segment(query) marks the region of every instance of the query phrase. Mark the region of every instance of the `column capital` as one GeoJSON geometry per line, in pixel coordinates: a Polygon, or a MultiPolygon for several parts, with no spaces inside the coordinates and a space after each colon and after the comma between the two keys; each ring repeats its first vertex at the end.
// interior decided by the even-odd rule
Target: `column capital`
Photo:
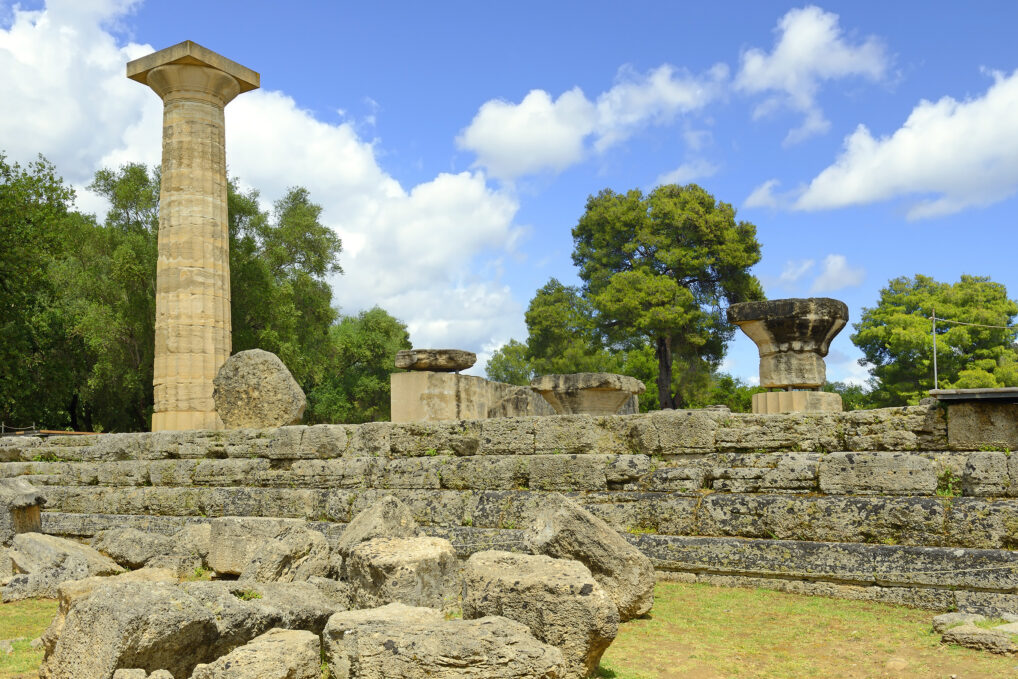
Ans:
{"type": "Polygon", "coordinates": [[[210,99],[224,106],[238,94],[258,88],[260,84],[260,77],[258,73],[191,41],[185,41],[128,63],[126,69],[127,77],[150,87],[165,101],[171,98],[193,96],[203,99],[210,99]]]}

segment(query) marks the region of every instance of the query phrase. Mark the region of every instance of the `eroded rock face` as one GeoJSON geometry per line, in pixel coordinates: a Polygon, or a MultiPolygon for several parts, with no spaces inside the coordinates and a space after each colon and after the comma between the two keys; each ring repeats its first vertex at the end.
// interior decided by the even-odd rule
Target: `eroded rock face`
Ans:
{"type": "Polygon", "coordinates": [[[273,519],[257,517],[222,517],[210,521],[209,540],[206,561],[210,568],[221,574],[240,575],[251,558],[265,545],[289,526],[303,526],[303,521],[292,519],[273,519]]]}
{"type": "Polygon", "coordinates": [[[157,583],[109,583],[101,586],[71,607],[52,653],[48,654],[40,671],[40,679],[109,679],[118,668],[165,669],[176,677],[188,677],[193,666],[206,657],[210,646],[216,639],[216,617],[196,599],[174,585],[157,583]]]}
{"type": "Polygon", "coordinates": [[[307,581],[312,576],[326,577],[332,574],[333,566],[329,547],[324,536],[320,533],[298,525],[285,528],[273,538],[265,542],[253,550],[239,577],[239,581],[282,582],[307,581]]]}
{"type": "Polygon", "coordinates": [[[0,590],[3,602],[36,597],[53,598],[57,596],[59,585],[64,582],[99,575],[114,575],[125,571],[117,563],[88,546],[69,540],[39,533],[25,533],[15,536],[9,555],[16,575],[0,590]]]}
{"type": "Polygon", "coordinates": [[[402,350],[396,353],[395,367],[408,370],[442,372],[456,372],[470,368],[476,363],[476,353],[453,349],[415,349],[413,350],[402,350]]]}
{"type": "Polygon", "coordinates": [[[285,630],[276,628],[255,638],[246,644],[208,664],[198,664],[190,679],[321,679],[320,641],[318,636],[306,631],[285,630]]]}
{"type": "Polygon", "coordinates": [[[486,551],[473,554],[466,563],[463,573],[463,619],[472,619],[490,615],[498,615],[525,624],[536,638],[562,651],[565,665],[565,676],[581,679],[596,673],[600,658],[616,636],[619,622],[617,607],[605,591],[593,578],[589,570],[578,561],[497,551],[486,551]]]}
{"type": "Polygon", "coordinates": [[[0,546],[10,545],[16,534],[33,532],[37,533],[41,532],[41,509],[45,504],[45,500],[41,492],[23,478],[2,478],[0,482],[0,546]]]}
{"type": "Polygon", "coordinates": [[[736,324],[757,344],[760,357],[760,386],[768,388],[790,387],[807,388],[820,388],[825,382],[826,368],[823,358],[827,355],[831,341],[845,325],[849,318],[847,305],[838,300],[827,298],[786,299],[738,303],[730,306],[727,313],[728,322],[736,324]]]}
{"type": "Polygon", "coordinates": [[[91,592],[70,601],[62,629],[56,632],[56,641],[51,646],[44,642],[48,651],[40,672],[41,679],[110,679],[115,669],[167,670],[177,677],[189,677],[196,664],[211,662],[273,628],[305,630],[318,635],[336,609],[314,586],[307,583],[188,582],[179,585],[159,582],[128,582],[111,580],[95,587],[91,592]]]}
{"type": "Polygon", "coordinates": [[[632,397],[645,392],[645,385],[640,381],[629,376],[606,373],[578,373],[570,374],[543,375],[531,381],[531,388],[538,392],[555,410],[558,414],[575,414],[612,415],[619,411],[632,397]]]}
{"type": "Polygon", "coordinates": [[[361,543],[352,550],[346,562],[346,576],[351,586],[353,604],[358,608],[372,608],[395,602],[446,610],[454,607],[458,586],[457,574],[458,564],[454,548],[448,540],[432,537],[380,538],[361,543]]]}
{"type": "Polygon", "coordinates": [[[971,623],[966,623],[948,629],[943,633],[942,642],[956,644],[970,648],[989,651],[998,654],[1018,654],[1018,645],[1012,639],[1012,635],[1000,630],[983,628],[971,623]]]}
{"type": "Polygon", "coordinates": [[[648,612],[652,608],[655,571],[650,560],[602,521],[572,501],[559,494],[551,494],[541,502],[543,506],[537,513],[533,523],[524,534],[524,543],[530,552],[562,559],[575,559],[587,567],[595,579],[606,591],[618,607],[619,617],[623,622],[648,612]]]}
{"type": "Polygon", "coordinates": [[[305,395],[284,364],[275,354],[258,349],[235,353],[223,364],[213,382],[214,388],[213,397],[217,411],[226,429],[256,428],[261,429],[300,423],[306,406],[305,395]]]}
{"type": "Polygon", "coordinates": [[[408,538],[418,535],[418,526],[409,508],[393,496],[387,495],[354,517],[344,530],[337,543],[336,549],[344,558],[348,558],[350,553],[358,544],[377,538],[408,538]]]}
{"type": "Polygon", "coordinates": [[[445,620],[439,611],[395,603],[379,608],[338,613],[331,617],[323,635],[325,654],[332,677],[336,679],[416,679],[424,676],[445,679],[560,679],[563,675],[561,650],[534,639],[523,624],[501,617],[486,617],[474,620],[445,620]]]}
{"type": "Polygon", "coordinates": [[[146,532],[131,528],[121,528],[101,532],[90,542],[93,548],[111,558],[120,565],[127,568],[136,569],[140,568],[156,556],[172,552],[175,546],[174,538],[156,533],[146,532]]]}

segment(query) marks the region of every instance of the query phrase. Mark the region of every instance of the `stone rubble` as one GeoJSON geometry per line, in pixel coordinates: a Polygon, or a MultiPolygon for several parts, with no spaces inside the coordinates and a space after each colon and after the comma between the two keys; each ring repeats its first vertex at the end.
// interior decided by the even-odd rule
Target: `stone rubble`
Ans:
{"type": "Polygon", "coordinates": [[[213,398],[216,410],[226,429],[265,428],[299,424],[306,408],[306,397],[286,366],[275,354],[259,349],[252,349],[232,355],[225,361],[213,380],[213,398]]]}

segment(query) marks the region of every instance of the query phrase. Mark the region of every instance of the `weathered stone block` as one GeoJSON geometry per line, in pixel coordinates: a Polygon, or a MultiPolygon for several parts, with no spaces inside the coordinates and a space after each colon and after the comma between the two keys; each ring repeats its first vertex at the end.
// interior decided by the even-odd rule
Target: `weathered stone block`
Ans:
{"type": "Polygon", "coordinates": [[[475,620],[445,620],[438,610],[391,604],[382,608],[338,613],[330,619],[322,638],[331,676],[337,679],[386,679],[434,676],[446,679],[479,679],[484,676],[502,679],[558,679],[563,676],[562,651],[534,639],[525,625],[500,617],[488,617],[475,620]]]}
{"type": "Polygon", "coordinates": [[[950,446],[957,450],[976,450],[986,447],[1006,448],[1013,451],[1018,449],[1018,403],[999,403],[983,401],[952,403],[947,406],[947,436],[950,446]]]}
{"type": "Polygon", "coordinates": [[[962,479],[962,484],[965,495],[981,497],[1002,497],[1008,495],[1011,484],[1007,466],[1007,456],[1002,452],[980,451],[970,454],[966,463],[962,479]]]}
{"type": "Polygon", "coordinates": [[[653,603],[654,569],[648,558],[630,545],[604,522],[562,495],[548,495],[541,504],[542,508],[524,535],[525,546],[531,553],[579,561],[589,568],[594,577],[608,593],[618,608],[620,620],[625,621],[648,612],[653,603]]]}
{"type": "Polygon", "coordinates": [[[481,433],[481,423],[478,421],[462,422],[411,422],[393,425],[390,434],[390,454],[396,457],[409,457],[450,454],[455,455],[468,456],[476,454],[480,445],[481,433]]]}
{"type": "Polygon", "coordinates": [[[357,608],[373,608],[396,602],[414,606],[423,606],[450,611],[456,604],[459,583],[457,578],[458,560],[450,541],[439,538],[416,537],[412,538],[378,538],[360,543],[349,552],[344,568],[352,590],[352,601],[357,608]]]}
{"type": "Polygon", "coordinates": [[[140,568],[147,562],[158,555],[170,553],[175,545],[174,540],[167,536],[156,533],[145,532],[131,528],[123,528],[103,532],[91,541],[91,546],[98,551],[108,556],[121,566],[132,569],[140,568]]]}
{"type": "Polygon", "coordinates": [[[596,455],[580,455],[561,454],[557,455],[535,455],[528,459],[529,473],[528,487],[532,489],[564,491],[607,490],[607,481],[605,471],[607,461],[606,456],[596,455]]]}
{"type": "Polygon", "coordinates": [[[345,558],[349,558],[351,552],[358,544],[378,538],[408,538],[418,535],[418,526],[409,508],[393,496],[387,495],[373,501],[368,508],[360,511],[347,526],[336,544],[337,551],[345,558]]]}
{"type": "Polygon", "coordinates": [[[259,636],[208,664],[200,664],[195,667],[190,679],[321,679],[321,642],[317,635],[304,631],[287,630],[275,628],[259,636]]]}
{"type": "Polygon", "coordinates": [[[926,458],[906,453],[875,452],[864,453],[840,452],[825,455],[820,463],[819,480],[821,490],[826,494],[911,495],[934,495],[938,486],[934,464],[926,458]]]}
{"type": "Polygon", "coordinates": [[[599,438],[594,426],[594,417],[583,415],[581,416],[556,416],[536,418],[534,422],[535,442],[534,452],[540,454],[579,454],[591,452],[596,452],[596,445],[599,438]]]}
{"type": "Polygon", "coordinates": [[[302,521],[291,519],[262,518],[230,516],[214,519],[210,524],[210,539],[208,555],[206,559],[208,566],[220,574],[240,575],[248,562],[266,542],[276,537],[286,528],[293,526],[302,526],[302,521]]]}
{"type": "Polygon", "coordinates": [[[307,427],[303,431],[300,445],[302,458],[310,458],[329,459],[341,457],[346,450],[349,442],[346,425],[321,424],[307,427]]]}
{"type": "Polygon", "coordinates": [[[595,580],[587,568],[576,561],[498,551],[477,552],[467,560],[463,572],[463,619],[473,619],[488,616],[502,616],[526,625],[534,637],[561,650],[566,666],[566,676],[581,679],[595,674],[601,657],[616,636],[619,622],[617,609],[613,601],[595,580]]]}
{"type": "Polygon", "coordinates": [[[524,455],[533,454],[535,447],[535,418],[527,417],[488,419],[481,422],[481,436],[478,454],[487,455],[524,455]]]}
{"type": "Polygon", "coordinates": [[[0,478],[0,546],[10,545],[18,533],[36,533],[41,531],[41,509],[46,503],[44,495],[23,478],[0,478]]]}

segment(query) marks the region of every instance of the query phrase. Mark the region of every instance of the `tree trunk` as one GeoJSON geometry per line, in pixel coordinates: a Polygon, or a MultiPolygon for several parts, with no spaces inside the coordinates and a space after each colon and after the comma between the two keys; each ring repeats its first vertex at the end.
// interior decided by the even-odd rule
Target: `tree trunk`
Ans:
{"type": "Polygon", "coordinates": [[[656,354],[659,365],[659,371],[657,381],[660,409],[674,409],[675,405],[671,392],[672,361],[671,340],[670,336],[656,338],[656,354]]]}
{"type": "Polygon", "coordinates": [[[78,393],[76,391],[72,396],[68,410],[70,415],[70,424],[72,431],[79,431],[78,417],[77,415],[79,399],[78,393]]]}

